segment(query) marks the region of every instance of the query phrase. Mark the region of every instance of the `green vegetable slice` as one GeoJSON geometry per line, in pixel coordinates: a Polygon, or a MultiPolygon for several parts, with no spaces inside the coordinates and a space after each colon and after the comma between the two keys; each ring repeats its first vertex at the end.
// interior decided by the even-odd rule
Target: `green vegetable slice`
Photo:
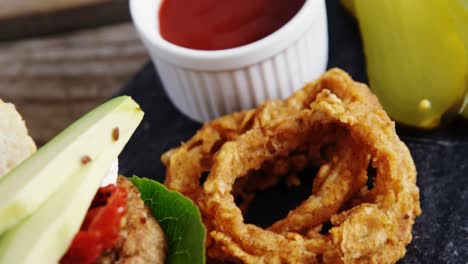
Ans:
{"type": "Polygon", "coordinates": [[[205,263],[205,241],[206,231],[201,219],[200,212],[190,199],[177,192],[168,190],[166,187],[158,182],[145,178],[140,178],[134,175],[130,180],[141,193],[141,198],[150,208],[155,217],[158,221],[165,234],[169,248],[168,257],[166,261],[167,264],[175,264],[186,263],[201,264],[205,263]]]}
{"type": "MultiPolygon", "coordinates": [[[[0,179],[0,235],[36,211],[73,175],[83,170],[84,166],[88,161],[83,161],[83,157],[94,160],[99,157],[111,156],[115,159],[122,149],[123,145],[113,153],[104,154],[118,143],[125,143],[142,120],[144,114],[140,107],[131,97],[121,96],[111,100],[94,109],[75,122],[6,175],[0,179]],[[113,135],[114,131],[119,131],[120,138],[115,139],[113,135]]],[[[109,168],[112,162],[102,165],[109,168]]]]}

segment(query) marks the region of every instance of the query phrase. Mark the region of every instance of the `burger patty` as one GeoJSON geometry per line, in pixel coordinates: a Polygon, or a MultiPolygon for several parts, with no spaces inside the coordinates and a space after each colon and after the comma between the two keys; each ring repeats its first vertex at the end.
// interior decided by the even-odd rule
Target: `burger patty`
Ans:
{"type": "Polygon", "coordinates": [[[148,208],[140,198],[140,193],[132,183],[123,176],[119,176],[117,180],[118,185],[124,187],[127,192],[128,198],[127,203],[128,211],[123,220],[122,227],[120,231],[120,237],[115,247],[111,250],[104,252],[100,258],[95,262],[99,264],[112,264],[116,263],[123,264],[137,264],[150,263],[161,264],[165,263],[167,248],[165,236],[161,228],[148,208]]]}

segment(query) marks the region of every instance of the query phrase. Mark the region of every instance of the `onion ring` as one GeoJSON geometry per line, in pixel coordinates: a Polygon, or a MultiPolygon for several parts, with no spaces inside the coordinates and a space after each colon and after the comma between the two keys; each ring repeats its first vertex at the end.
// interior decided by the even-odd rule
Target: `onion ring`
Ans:
{"type": "MultiPolygon", "coordinates": [[[[200,180],[202,174],[211,170],[213,156],[224,143],[234,140],[238,137],[251,129],[260,127],[273,122],[277,122],[306,108],[314,101],[317,95],[325,88],[329,89],[346,103],[357,101],[364,103],[371,108],[381,107],[376,97],[372,95],[364,84],[354,82],[344,71],[337,69],[332,69],[326,73],[319,79],[308,84],[302,89],[296,92],[286,100],[274,100],[268,101],[256,109],[231,114],[207,123],[188,141],[176,148],[170,150],[163,154],[161,159],[166,168],[166,175],[164,184],[169,188],[180,192],[196,202],[201,189],[200,180]]],[[[303,167],[293,162],[272,171],[267,178],[254,179],[254,184],[249,184],[262,189],[270,187],[278,182],[279,176],[271,176],[271,174],[283,175],[282,170],[286,166],[291,171],[301,171],[303,167]]]]}
{"type": "Polygon", "coordinates": [[[258,108],[224,117],[207,124],[190,140],[178,148],[165,153],[162,158],[167,168],[166,185],[187,195],[199,206],[209,234],[207,243],[210,258],[250,263],[393,263],[405,255],[405,247],[411,240],[411,230],[415,217],[421,213],[419,205],[419,191],[416,185],[416,171],[408,149],[397,137],[393,123],[382,109],[376,98],[364,84],[355,83],[345,72],[335,69],[326,73],[318,80],[307,85],[285,101],[270,101],[258,108]],[[283,174],[303,169],[309,162],[322,165],[314,180],[311,196],[285,217],[266,229],[245,223],[240,209],[233,198],[240,193],[234,186],[238,178],[246,182],[258,172],[271,171],[270,177],[261,178],[253,185],[244,183],[240,188],[267,188],[278,181],[283,174]],[[374,186],[370,191],[366,184],[368,179],[367,170],[369,165],[377,170],[374,186]],[[319,233],[322,224],[331,221],[332,228],[324,234],[319,233]],[[201,187],[200,178],[203,172],[210,172],[205,182],[201,187]],[[294,162],[292,154],[299,151],[300,162],[294,162]],[[330,157],[322,157],[321,152],[326,149],[330,157]]]}
{"type": "MultiPolygon", "coordinates": [[[[212,169],[204,185],[204,198],[200,206],[203,215],[210,216],[210,235],[214,241],[212,245],[214,254],[218,258],[240,260],[246,263],[313,263],[322,261],[326,263],[360,263],[365,262],[378,263],[393,263],[404,255],[406,245],[411,241],[411,229],[415,216],[419,214],[419,193],[415,184],[416,176],[415,168],[408,150],[396,135],[393,124],[383,110],[373,110],[358,102],[351,103],[347,106],[337,97],[325,90],[318,97],[308,110],[302,110],[299,114],[271,127],[269,126],[251,130],[234,141],[225,143],[217,153],[212,169]],[[378,172],[374,188],[368,192],[374,194],[375,200],[371,203],[364,203],[331,217],[333,226],[328,234],[322,235],[309,232],[308,236],[303,236],[298,233],[288,232],[284,234],[262,229],[254,225],[244,224],[242,214],[237,207],[231,194],[232,184],[236,178],[246,175],[248,171],[258,169],[264,161],[280,155],[286,155],[302,144],[307,144],[307,139],[320,126],[328,126],[332,124],[338,124],[348,129],[350,133],[349,139],[360,145],[360,151],[364,150],[373,157],[373,165],[378,172]],[[219,255],[220,250],[225,256],[219,255]]],[[[326,185],[322,184],[317,193],[313,195],[292,213],[305,215],[305,222],[324,222],[305,206],[315,202],[321,206],[322,202],[317,202],[315,198],[326,185]]],[[[287,230],[296,231],[294,226],[304,221],[304,217],[291,217],[291,212],[288,217],[278,222],[280,227],[287,226],[287,230]]]]}

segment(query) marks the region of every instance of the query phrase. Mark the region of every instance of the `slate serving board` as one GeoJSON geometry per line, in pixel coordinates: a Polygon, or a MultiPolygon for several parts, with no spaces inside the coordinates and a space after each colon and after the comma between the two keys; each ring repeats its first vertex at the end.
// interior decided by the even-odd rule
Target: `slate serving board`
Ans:
{"type": "MultiPolygon", "coordinates": [[[[398,127],[398,133],[410,149],[418,170],[418,184],[421,194],[421,205],[423,214],[417,218],[413,233],[413,241],[407,248],[407,255],[398,263],[468,263],[468,121],[457,120],[449,126],[432,132],[422,132],[398,127]]],[[[126,175],[137,175],[163,181],[165,170],[159,159],[162,153],[188,139],[200,128],[201,124],[191,121],[176,110],[167,97],[152,64],[148,63],[123,89],[119,94],[131,95],[139,103],[146,114],[142,123],[122,153],[120,159],[120,173],[126,175]]],[[[327,0],[330,42],[329,67],[339,67],[347,71],[358,81],[366,82],[365,64],[359,32],[355,21],[342,9],[337,0],[327,0]]],[[[310,185],[310,178],[304,178],[304,187],[293,190],[280,185],[258,195],[246,217],[246,221],[264,226],[286,215],[288,211],[309,195],[310,185]],[[286,195],[292,199],[285,200],[286,195]]]]}

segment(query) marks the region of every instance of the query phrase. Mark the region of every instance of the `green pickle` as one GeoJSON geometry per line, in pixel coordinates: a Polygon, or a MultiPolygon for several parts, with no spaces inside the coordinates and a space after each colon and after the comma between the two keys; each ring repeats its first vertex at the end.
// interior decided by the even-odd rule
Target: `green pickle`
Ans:
{"type": "Polygon", "coordinates": [[[434,128],[456,115],[462,105],[466,90],[467,63],[464,43],[459,35],[459,24],[455,21],[453,8],[451,1],[462,1],[460,0],[380,0],[376,1],[364,0],[354,0],[354,6],[363,39],[370,85],[384,107],[391,117],[402,124],[427,129],[434,128]]]}

